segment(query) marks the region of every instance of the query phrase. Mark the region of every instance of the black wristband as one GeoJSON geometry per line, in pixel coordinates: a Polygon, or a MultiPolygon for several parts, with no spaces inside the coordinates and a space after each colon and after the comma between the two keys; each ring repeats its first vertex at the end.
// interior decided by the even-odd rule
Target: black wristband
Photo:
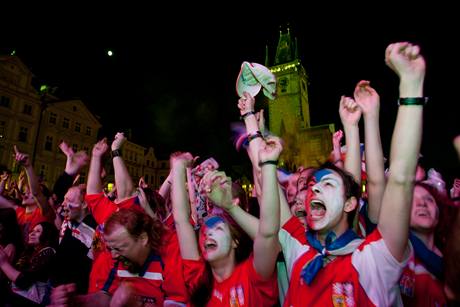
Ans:
{"type": "Polygon", "coordinates": [[[278,160],[266,160],[268,161],[260,162],[259,163],[259,167],[263,167],[261,166],[265,165],[269,164],[277,166],[278,164],[278,160]]]}
{"type": "Polygon", "coordinates": [[[112,158],[117,157],[122,157],[122,154],[120,149],[115,149],[117,150],[112,150],[111,153],[112,158]]]}
{"type": "Polygon", "coordinates": [[[428,101],[428,97],[406,97],[404,98],[399,98],[398,101],[398,105],[422,105],[422,106],[426,105],[428,101]]]}
{"type": "Polygon", "coordinates": [[[240,119],[243,120],[248,116],[253,115],[255,115],[255,112],[254,111],[250,111],[240,116],[240,119]]]}
{"type": "Polygon", "coordinates": [[[247,138],[248,140],[248,142],[250,142],[255,139],[261,137],[259,138],[263,138],[263,136],[261,132],[259,131],[257,131],[251,134],[248,134],[247,138]]]}

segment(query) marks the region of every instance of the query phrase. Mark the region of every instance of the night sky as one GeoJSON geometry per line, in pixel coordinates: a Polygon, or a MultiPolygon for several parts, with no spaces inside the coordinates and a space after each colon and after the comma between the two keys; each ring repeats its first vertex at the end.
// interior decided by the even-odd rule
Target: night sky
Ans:
{"type": "Polygon", "coordinates": [[[50,29],[62,27],[66,34],[32,35],[28,44],[8,33],[12,40],[3,43],[2,52],[13,49],[37,77],[36,82],[58,86],[58,92],[62,98],[80,98],[97,115],[104,126],[100,136],[107,136],[110,140],[117,130],[131,132],[132,140],[145,146],[152,145],[160,158],[167,158],[170,152],[177,150],[187,150],[203,158],[214,156],[227,171],[234,164],[248,163],[245,154],[236,152],[231,142],[230,123],[239,120],[235,83],[242,61],[264,63],[265,45],[269,45],[269,58],[273,62],[280,26],[289,23],[292,35],[298,39],[300,57],[309,77],[309,94],[312,125],[335,123],[337,128],[341,127],[337,110],[341,94],[352,95],[355,84],[362,79],[369,80],[381,97],[381,130],[385,155],[388,156],[390,140],[397,108],[398,78],[384,63],[384,52],[388,43],[405,40],[419,44],[427,61],[426,95],[431,99],[426,109],[422,150],[427,165],[441,171],[449,183],[460,168],[451,141],[454,136],[460,133],[459,108],[458,48],[453,47],[459,37],[459,27],[449,8],[435,9],[431,7],[403,11],[376,13],[380,8],[367,9],[329,14],[327,4],[319,11],[310,9],[300,13],[281,12],[276,9],[269,13],[243,8],[235,13],[205,14],[177,14],[170,11],[162,12],[120,15],[97,20],[94,15],[88,21],[81,16],[64,21],[62,16],[56,24],[41,25],[44,29],[33,29],[34,33],[50,33],[50,29]],[[115,54],[111,57],[106,56],[109,49],[115,54]]]}

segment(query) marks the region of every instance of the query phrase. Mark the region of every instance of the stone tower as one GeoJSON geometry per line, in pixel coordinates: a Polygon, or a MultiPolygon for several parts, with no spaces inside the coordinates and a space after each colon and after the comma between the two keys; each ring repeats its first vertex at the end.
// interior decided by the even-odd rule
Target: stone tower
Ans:
{"type": "Polygon", "coordinates": [[[281,137],[284,141],[284,148],[281,162],[285,168],[292,170],[300,166],[317,166],[327,159],[332,148],[331,138],[335,129],[333,124],[329,124],[311,127],[308,93],[308,77],[304,68],[301,63],[298,53],[297,38],[292,39],[289,27],[280,31],[275,58],[272,65],[270,65],[267,46],[266,53],[265,65],[274,73],[277,79],[277,99],[268,101],[269,125],[270,132],[281,137]]]}

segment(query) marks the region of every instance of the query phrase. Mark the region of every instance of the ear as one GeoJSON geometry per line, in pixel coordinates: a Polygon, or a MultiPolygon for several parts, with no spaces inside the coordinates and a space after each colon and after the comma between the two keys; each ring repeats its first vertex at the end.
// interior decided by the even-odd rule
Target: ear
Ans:
{"type": "Polygon", "coordinates": [[[148,236],[146,232],[142,232],[139,237],[139,239],[141,242],[143,246],[147,246],[148,244],[148,236]]]}
{"type": "Polygon", "coordinates": [[[344,207],[344,211],[348,213],[352,211],[357,207],[358,203],[357,198],[353,196],[346,201],[344,207]]]}
{"type": "Polygon", "coordinates": [[[234,248],[234,249],[238,248],[239,242],[237,239],[233,239],[232,242],[232,248],[234,248]]]}

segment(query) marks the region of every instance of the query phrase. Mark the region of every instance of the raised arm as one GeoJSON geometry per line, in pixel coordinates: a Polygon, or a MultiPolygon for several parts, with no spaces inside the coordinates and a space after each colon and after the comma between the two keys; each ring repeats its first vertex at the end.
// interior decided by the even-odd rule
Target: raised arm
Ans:
{"type": "Polygon", "coordinates": [[[200,258],[199,250],[196,236],[193,227],[190,222],[190,204],[186,188],[186,178],[187,168],[191,165],[193,158],[190,153],[173,153],[170,158],[172,187],[171,188],[171,199],[173,210],[173,215],[180,248],[181,255],[183,259],[196,260],[200,258]]]}
{"type": "Polygon", "coordinates": [[[254,269],[262,276],[268,278],[273,274],[277,257],[279,252],[278,235],[280,224],[280,199],[278,189],[278,183],[276,167],[282,148],[280,139],[275,137],[270,137],[262,145],[259,151],[258,156],[260,162],[262,175],[262,200],[260,208],[260,220],[257,234],[254,240],[254,269]]]}
{"type": "Polygon", "coordinates": [[[373,223],[377,223],[379,215],[383,194],[385,187],[384,164],[384,160],[379,127],[379,117],[380,101],[378,93],[370,85],[370,81],[360,81],[356,86],[354,94],[355,101],[360,107],[363,113],[364,121],[365,143],[365,155],[367,179],[368,203],[369,203],[368,212],[368,217],[373,223]]]}
{"type": "Polygon", "coordinates": [[[102,156],[107,152],[108,148],[106,137],[95,144],[92,150],[92,157],[91,157],[87,183],[87,194],[96,194],[101,193],[103,189],[101,176],[102,168],[102,156]]]}
{"type": "Polygon", "coordinates": [[[213,170],[215,171],[208,172],[203,178],[203,187],[204,185],[208,197],[214,204],[227,212],[233,219],[248,235],[253,241],[256,237],[259,225],[259,221],[258,219],[242,209],[239,205],[239,199],[232,197],[231,184],[227,184],[231,178],[227,177],[223,171],[213,170]],[[220,184],[224,185],[224,189],[210,189],[214,185],[220,185],[220,184]]]}
{"type": "Polygon", "coordinates": [[[256,191],[257,198],[260,204],[261,199],[261,195],[260,168],[258,165],[258,152],[264,141],[263,140],[262,133],[264,123],[263,110],[261,110],[257,115],[254,110],[255,104],[255,98],[248,93],[244,92],[242,97],[238,100],[238,107],[245,124],[247,136],[249,142],[249,146],[247,150],[248,154],[253,166],[253,176],[254,184],[256,191]],[[262,124],[262,127],[259,125],[262,124]]]}
{"type": "Polygon", "coordinates": [[[29,187],[31,192],[35,198],[41,209],[44,216],[54,213],[54,209],[51,207],[41,189],[38,178],[36,175],[28,155],[20,152],[14,144],[15,157],[16,161],[21,164],[24,168],[26,172],[28,180],[29,187]]]}
{"type": "Polygon", "coordinates": [[[332,158],[332,163],[334,164],[338,167],[342,169],[344,168],[344,161],[342,160],[341,151],[341,140],[343,137],[343,132],[342,130],[338,130],[333,134],[332,141],[333,149],[331,154],[332,158]]]}
{"type": "Polygon", "coordinates": [[[72,185],[75,179],[79,174],[82,168],[89,164],[89,157],[85,151],[78,151],[76,154],[68,144],[64,141],[58,146],[61,150],[66,156],[66,164],[64,172],[57,179],[53,188],[53,192],[57,197],[60,204],[63,200],[64,196],[67,191],[72,185]]]}
{"type": "Polygon", "coordinates": [[[132,196],[135,189],[134,184],[124,162],[120,152],[122,145],[126,142],[126,138],[123,133],[118,132],[115,136],[114,140],[111,145],[113,160],[112,158],[113,163],[115,178],[115,183],[117,187],[117,200],[119,201],[123,200],[132,196]]]}
{"type": "Polygon", "coordinates": [[[423,96],[423,85],[425,74],[425,61],[419,52],[419,47],[406,42],[392,44],[387,47],[385,60],[387,64],[400,77],[399,92],[401,97],[391,144],[389,178],[384,192],[378,227],[388,249],[397,260],[403,260],[408,241],[410,213],[418,154],[420,149],[422,134],[423,96]]]}
{"type": "Polygon", "coordinates": [[[361,117],[361,109],[352,98],[343,96],[342,95],[339,106],[339,112],[342,124],[344,129],[347,151],[344,163],[344,169],[352,174],[355,180],[359,184],[361,184],[361,161],[360,150],[359,121],[361,117]]]}

